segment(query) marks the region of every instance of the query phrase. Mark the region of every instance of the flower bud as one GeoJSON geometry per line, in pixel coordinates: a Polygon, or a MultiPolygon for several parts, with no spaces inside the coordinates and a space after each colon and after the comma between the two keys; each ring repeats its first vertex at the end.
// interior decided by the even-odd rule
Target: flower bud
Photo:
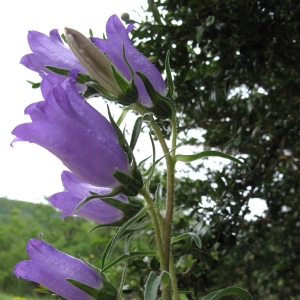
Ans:
{"type": "MultiPolygon", "coordinates": [[[[116,80],[112,70],[112,65],[110,61],[107,56],[97,49],[95,45],[82,34],[74,29],[66,28],[65,27],[65,31],[68,44],[73,53],[83,66],[95,80],[99,82],[105,89],[115,96],[121,96],[123,93],[116,80]]],[[[124,77],[124,80],[126,80],[124,76],[118,71],[119,75],[124,77]]]]}

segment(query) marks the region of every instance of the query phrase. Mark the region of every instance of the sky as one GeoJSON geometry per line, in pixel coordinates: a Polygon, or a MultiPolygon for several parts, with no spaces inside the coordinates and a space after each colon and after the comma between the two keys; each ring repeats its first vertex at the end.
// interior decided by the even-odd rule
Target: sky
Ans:
{"type": "MultiPolygon", "coordinates": [[[[29,122],[29,117],[24,115],[24,109],[29,104],[43,99],[38,88],[33,90],[26,80],[37,82],[41,80],[38,75],[19,64],[21,57],[31,52],[27,42],[27,36],[28,30],[36,30],[47,34],[56,27],[62,33],[64,27],[74,28],[87,36],[91,27],[94,35],[101,37],[105,29],[106,21],[112,14],[116,14],[120,17],[123,12],[128,12],[132,18],[138,21],[143,13],[143,8],[147,9],[147,0],[112,0],[108,1],[94,0],[81,1],[75,0],[53,0],[47,4],[38,0],[10,0],[12,1],[1,1],[0,8],[2,15],[0,19],[1,43],[1,53],[0,60],[1,66],[0,79],[2,91],[0,105],[0,165],[1,169],[0,176],[0,197],[35,202],[44,202],[46,197],[63,190],[60,175],[62,171],[66,169],[60,161],[46,150],[36,145],[23,142],[15,143],[13,148],[10,144],[14,137],[11,132],[18,124],[29,122]]],[[[151,145],[147,137],[143,135],[138,142],[135,153],[139,161],[151,154],[151,145]]],[[[260,199],[254,199],[250,204],[253,211],[252,215],[261,213],[265,206],[260,199]]],[[[107,116],[105,103],[98,98],[89,102],[103,114],[107,116]]],[[[210,158],[211,168],[221,168],[221,160],[214,158],[210,158]]],[[[126,121],[126,128],[132,128],[134,118],[129,117],[126,121]]],[[[191,148],[180,149],[180,154],[191,154],[191,148]]],[[[121,111],[114,107],[113,113],[117,118],[121,111]]],[[[193,137],[201,139],[201,132],[194,132],[193,137]]],[[[162,154],[158,147],[158,152],[156,157],[160,157],[162,154]]],[[[179,168],[184,167],[182,163],[178,163],[179,168]]],[[[196,174],[197,179],[202,174],[196,174]]]]}
{"type": "MultiPolygon", "coordinates": [[[[10,144],[14,137],[11,132],[16,125],[30,121],[29,117],[24,115],[24,109],[29,104],[43,99],[38,88],[33,90],[26,80],[30,80],[36,82],[40,81],[39,76],[19,63],[22,56],[31,52],[27,42],[27,34],[29,30],[35,30],[47,34],[56,27],[62,33],[64,27],[74,28],[87,36],[91,27],[95,36],[101,37],[105,31],[106,21],[111,15],[116,14],[120,17],[123,12],[128,12],[133,19],[138,20],[143,13],[142,7],[147,8],[147,0],[112,0],[108,1],[96,0],[80,1],[76,0],[52,0],[48,2],[37,0],[12,0],[10,1],[1,1],[0,7],[1,15],[0,21],[1,41],[1,50],[0,61],[1,65],[0,80],[1,84],[0,119],[0,165],[1,169],[0,176],[0,197],[36,202],[42,202],[45,196],[49,196],[63,189],[60,176],[61,172],[66,169],[59,160],[44,149],[36,145],[23,142],[15,143],[13,148],[10,144]]],[[[106,109],[102,100],[98,99],[93,102],[100,109],[102,114],[106,115],[106,109]]],[[[114,111],[118,117],[118,112],[114,111]]]]}

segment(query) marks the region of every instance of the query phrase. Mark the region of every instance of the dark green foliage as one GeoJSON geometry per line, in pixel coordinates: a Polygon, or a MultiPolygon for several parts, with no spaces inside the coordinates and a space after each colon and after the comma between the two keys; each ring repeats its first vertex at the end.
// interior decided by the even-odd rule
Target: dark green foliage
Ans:
{"type": "Polygon", "coordinates": [[[166,55],[170,50],[170,66],[175,75],[176,103],[181,118],[178,128],[182,136],[192,130],[203,131],[205,142],[186,136],[181,144],[190,143],[208,150],[220,150],[231,155],[241,155],[250,167],[249,171],[235,164],[227,165],[222,171],[206,170],[201,166],[191,169],[207,176],[206,180],[179,179],[177,183],[177,212],[175,216],[174,234],[192,231],[202,236],[203,248],[199,251],[192,242],[181,241],[172,246],[176,258],[185,257],[179,268],[179,286],[185,290],[193,289],[194,295],[188,295],[189,299],[196,299],[210,291],[236,284],[251,292],[255,299],[299,299],[300,263],[300,245],[299,230],[300,204],[299,172],[300,126],[300,6],[297,1],[274,0],[270,1],[236,0],[219,1],[203,0],[158,0],[150,3],[148,17],[134,33],[134,40],[140,50],[162,71],[166,55]],[[249,212],[248,204],[255,197],[266,201],[268,208],[265,215],[249,222],[244,219],[249,212]],[[159,20],[153,2],[162,14],[159,20]]]}

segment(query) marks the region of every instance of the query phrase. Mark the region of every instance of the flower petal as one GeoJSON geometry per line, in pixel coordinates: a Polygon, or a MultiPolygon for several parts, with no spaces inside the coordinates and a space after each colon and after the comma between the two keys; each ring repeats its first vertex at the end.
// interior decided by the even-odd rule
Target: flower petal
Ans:
{"type": "MultiPolygon", "coordinates": [[[[66,216],[73,215],[74,210],[81,201],[87,197],[91,195],[90,191],[95,193],[102,194],[102,195],[111,192],[111,189],[98,187],[93,186],[79,179],[75,175],[65,170],[62,174],[62,180],[63,184],[67,191],[54,194],[49,198],[49,202],[54,206],[64,211],[63,212],[62,217],[65,218],[66,216]]],[[[99,199],[93,199],[83,206],[76,214],[85,218],[96,222],[100,224],[109,224],[121,220],[123,216],[123,212],[107,204],[99,199]]],[[[113,198],[126,203],[128,202],[127,197],[120,195],[113,198]]]]}
{"type": "MultiPolygon", "coordinates": [[[[166,89],[164,81],[160,73],[150,61],[141,53],[135,48],[128,36],[128,32],[120,20],[115,14],[108,19],[106,27],[107,40],[96,38],[92,38],[92,40],[95,44],[102,52],[106,53],[112,62],[126,77],[129,81],[131,79],[129,70],[123,58],[123,46],[124,44],[126,58],[134,71],[139,71],[148,77],[154,87],[160,94],[165,95],[166,93],[166,89]]],[[[138,89],[139,97],[139,101],[143,104],[150,107],[153,105],[143,83],[139,77],[135,75],[135,83],[138,89]]],[[[131,25],[128,29],[132,29],[131,25]]]]}
{"type": "Polygon", "coordinates": [[[15,266],[14,273],[15,275],[24,279],[36,282],[46,287],[50,290],[67,299],[74,300],[87,300],[94,299],[65,280],[68,279],[72,279],[98,289],[102,289],[102,281],[100,276],[83,262],[56,249],[42,240],[30,239],[27,245],[27,252],[31,260],[29,261],[21,261],[15,266]]]}

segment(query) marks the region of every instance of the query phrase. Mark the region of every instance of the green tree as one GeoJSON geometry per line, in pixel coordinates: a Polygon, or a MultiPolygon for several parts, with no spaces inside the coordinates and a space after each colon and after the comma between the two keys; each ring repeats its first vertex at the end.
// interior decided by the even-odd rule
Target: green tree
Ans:
{"type": "Polygon", "coordinates": [[[133,34],[133,39],[140,50],[162,71],[166,54],[170,51],[170,62],[176,89],[176,105],[182,117],[178,127],[182,137],[182,144],[190,144],[208,149],[220,150],[243,159],[250,167],[249,171],[233,164],[227,165],[220,171],[206,170],[202,164],[196,167],[191,167],[191,171],[206,174],[206,180],[179,179],[177,187],[177,204],[178,212],[175,218],[174,232],[195,231],[203,238],[203,247],[200,251],[191,243],[176,243],[173,250],[177,259],[184,259],[178,272],[179,283],[184,290],[193,289],[194,293],[187,296],[192,300],[210,291],[230,285],[238,285],[250,291],[256,299],[299,299],[300,249],[299,227],[300,205],[299,173],[300,97],[300,6],[297,1],[209,0],[149,0],[149,13],[144,21],[133,34]],[[254,197],[265,200],[268,208],[265,215],[246,222],[245,217],[249,212],[249,203],[254,197]],[[194,130],[203,132],[203,140],[196,139],[190,134],[194,130]]]}

